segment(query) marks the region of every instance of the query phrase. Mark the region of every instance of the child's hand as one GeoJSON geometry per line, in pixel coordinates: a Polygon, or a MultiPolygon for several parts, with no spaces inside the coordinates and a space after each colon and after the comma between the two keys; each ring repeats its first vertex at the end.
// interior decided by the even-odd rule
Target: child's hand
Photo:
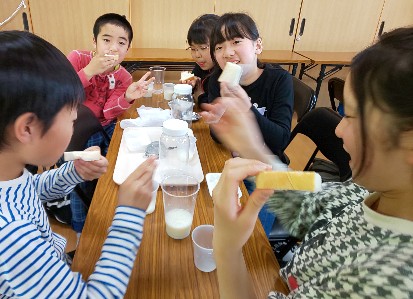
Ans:
{"type": "MultiPolygon", "coordinates": [[[[81,177],[86,181],[90,181],[98,178],[107,171],[108,161],[104,156],[101,156],[99,160],[93,161],[84,161],[80,159],[74,161],[74,165],[76,170],[81,177]]],[[[93,146],[89,148],[84,151],[90,151],[99,150],[101,149],[97,146],[93,146]]]]}
{"type": "Polygon", "coordinates": [[[251,99],[243,88],[239,85],[231,86],[229,85],[225,82],[221,82],[220,85],[220,93],[222,97],[227,97],[236,98],[238,105],[241,110],[245,112],[249,110],[252,106],[251,99]]]}
{"type": "Polygon", "coordinates": [[[132,173],[128,177],[125,182],[121,184],[119,188],[118,199],[118,204],[123,205],[132,206],[144,210],[146,210],[150,202],[152,197],[153,185],[153,175],[156,168],[156,164],[155,157],[150,157],[145,161],[132,173]]]}
{"type": "Polygon", "coordinates": [[[271,169],[271,166],[255,160],[249,160],[238,158],[226,161],[225,165],[219,181],[213,192],[214,212],[214,233],[213,240],[214,254],[220,254],[226,252],[233,253],[240,252],[242,248],[252,233],[260,210],[269,197],[274,192],[271,190],[261,190],[257,189],[252,193],[244,206],[240,206],[238,202],[238,187],[244,178],[255,175],[262,171],[271,169]]]}
{"type": "Polygon", "coordinates": [[[129,102],[130,102],[138,98],[140,98],[144,96],[148,89],[148,85],[152,82],[154,81],[154,77],[152,77],[148,80],[146,80],[151,74],[151,72],[147,72],[139,81],[135,82],[132,83],[127,89],[125,93],[125,99],[129,102]]]}
{"type": "Polygon", "coordinates": [[[193,89],[196,89],[197,88],[201,81],[201,79],[199,77],[195,76],[194,75],[193,79],[189,80],[180,80],[180,83],[183,84],[187,84],[191,85],[193,89]]]}
{"type": "Polygon", "coordinates": [[[116,63],[117,65],[117,60],[112,56],[105,56],[103,55],[109,53],[107,52],[102,55],[96,54],[85,68],[83,69],[85,74],[88,78],[89,79],[96,75],[103,73],[109,69],[115,67],[116,63]]]}

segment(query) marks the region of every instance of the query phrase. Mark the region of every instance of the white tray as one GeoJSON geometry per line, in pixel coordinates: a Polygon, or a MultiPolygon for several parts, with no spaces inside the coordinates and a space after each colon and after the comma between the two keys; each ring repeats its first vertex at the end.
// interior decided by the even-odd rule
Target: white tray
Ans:
{"type": "MultiPolygon", "coordinates": [[[[124,138],[125,134],[123,134],[120,145],[116,163],[113,175],[114,182],[121,185],[126,179],[141,163],[147,159],[144,155],[144,151],[130,152],[127,147],[124,138]]],[[[132,134],[138,136],[141,134],[146,134],[151,140],[151,142],[158,141],[162,132],[162,127],[130,127],[124,129],[124,132],[128,131],[128,134],[132,134]]],[[[198,153],[196,146],[193,157],[189,162],[188,172],[200,182],[202,182],[204,178],[203,172],[198,153]]],[[[160,184],[163,176],[163,168],[160,164],[155,172],[154,180],[160,184]]]]}

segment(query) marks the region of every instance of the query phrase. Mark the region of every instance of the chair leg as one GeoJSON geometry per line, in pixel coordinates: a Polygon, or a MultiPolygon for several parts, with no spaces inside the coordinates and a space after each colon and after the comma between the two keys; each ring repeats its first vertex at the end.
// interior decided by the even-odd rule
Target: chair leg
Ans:
{"type": "Polygon", "coordinates": [[[307,171],[311,165],[313,161],[319,150],[320,149],[316,148],[313,153],[309,160],[308,161],[304,169],[304,171],[307,171]]]}

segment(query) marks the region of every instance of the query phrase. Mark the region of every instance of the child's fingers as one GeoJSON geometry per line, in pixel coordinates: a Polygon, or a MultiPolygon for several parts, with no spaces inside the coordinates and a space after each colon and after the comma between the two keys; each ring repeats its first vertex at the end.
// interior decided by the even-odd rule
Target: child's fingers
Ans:
{"type": "MultiPolygon", "coordinates": [[[[147,72],[143,75],[139,81],[136,81],[140,83],[141,83],[147,80],[147,79],[151,74],[151,72],[149,71],[147,72]]],[[[154,80],[154,77],[153,77],[148,80],[151,82],[154,80]]]]}
{"type": "Polygon", "coordinates": [[[138,167],[131,173],[127,179],[127,181],[135,181],[141,179],[144,181],[152,180],[152,177],[156,167],[155,157],[151,157],[146,160],[138,167]]]}

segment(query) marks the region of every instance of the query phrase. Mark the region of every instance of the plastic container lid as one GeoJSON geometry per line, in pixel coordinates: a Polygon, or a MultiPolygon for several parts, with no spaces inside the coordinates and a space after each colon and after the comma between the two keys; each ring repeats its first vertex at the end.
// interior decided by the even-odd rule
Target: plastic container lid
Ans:
{"type": "Polygon", "coordinates": [[[192,94],[192,86],[188,84],[176,84],[174,87],[174,93],[179,94],[192,94]]]}
{"type": "Polygon", "coordinates": [[[170,119],[163,122],[163,132],[168,135],[173,136],[183,136],[188,133],[188,123],[185,121],[177,119],[170,119]]]}

